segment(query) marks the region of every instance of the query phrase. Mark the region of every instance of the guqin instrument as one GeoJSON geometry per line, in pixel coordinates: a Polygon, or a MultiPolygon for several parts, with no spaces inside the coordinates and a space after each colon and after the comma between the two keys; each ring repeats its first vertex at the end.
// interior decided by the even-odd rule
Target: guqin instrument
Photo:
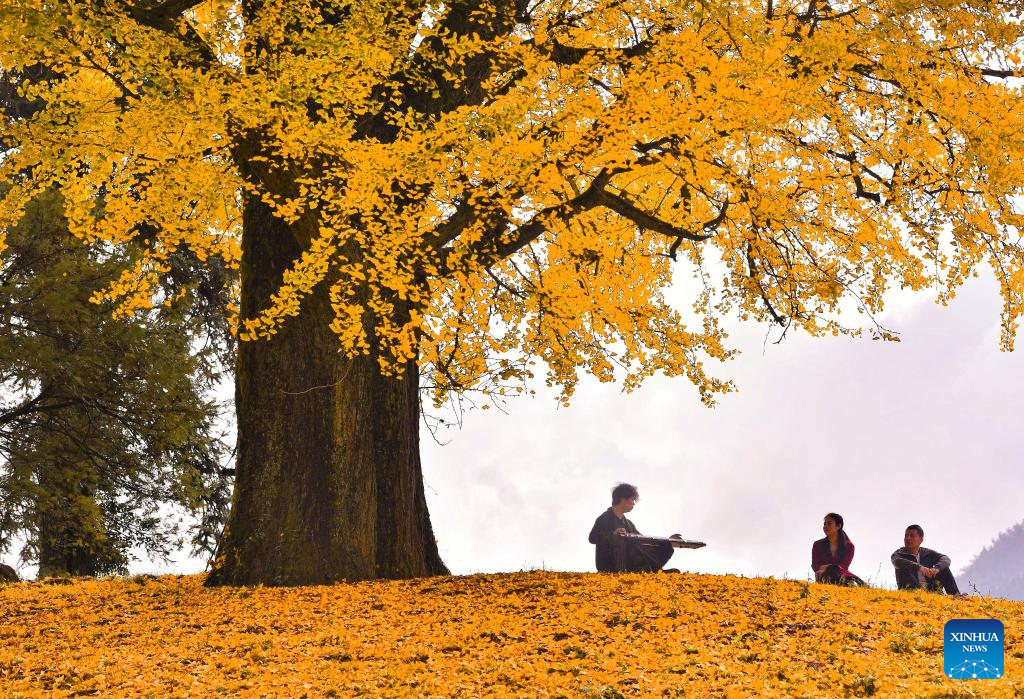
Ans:
{"type": "Polygon", "coordinates": [[[621,538],[633,541],[642,546],[658,546],[667,543],[676,548],[698,549],[707,545],[704,542],[692,540],[672,538],[646,536],[637,534],[625,533],[627,534],[618,534],[621,538]]]}

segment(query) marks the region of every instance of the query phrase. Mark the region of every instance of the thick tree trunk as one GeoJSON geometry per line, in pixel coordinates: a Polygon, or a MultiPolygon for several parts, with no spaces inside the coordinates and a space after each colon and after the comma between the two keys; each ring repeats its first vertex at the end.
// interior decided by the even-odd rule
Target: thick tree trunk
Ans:
{"type": "Polygon", "coordinates": [[[97,568],[94,557],[86,550],[79,547],[62,545],[54,540],[48,531],[39,546],[39,557],[38,578],[73,576],[96,576],[97,568]]]}
{"type": "Polygon", "coordinates": [[[37,504],[38,578],[65,576],[96,576],[100,571],[97,538],[103,535],[95,530],[96,524],[87,525],[83,520],[92,508],[99,510],[87,489],[76,481],[72,465],[48,465],[39,471],[39,484],[45,494],[37,504]]]}
{"type": "Polygon", "coordinates": [[[75,545],[69,537],[75,534],[66,530],[56,532],[54,527],[48,524],[40,527],[39,557],[38,578],[69,576],[96,576],[98,571],[96,557],[88,548],[75,545]]]}
{"type": "MultiPolygon", "coordinates": [[[[239,445],[235,489],[223,540],[207,584],[317,585],[342,580],[428,576],[448,573],[437,551],[424,496],[419,449],[418,375],[413,361],[402,379],[380,376],[374,356],[345,359],[329,324],[333,316],[325,283],[303,302],[300,316],[289,318],[273,339],[240,343],[237,369],[236,400],[239,445]]],[[[265,204],[249,200],[243,214],[242,317],[251,317],[269,298],[300,251],[289,229],[271,215],[265,204]]]]}

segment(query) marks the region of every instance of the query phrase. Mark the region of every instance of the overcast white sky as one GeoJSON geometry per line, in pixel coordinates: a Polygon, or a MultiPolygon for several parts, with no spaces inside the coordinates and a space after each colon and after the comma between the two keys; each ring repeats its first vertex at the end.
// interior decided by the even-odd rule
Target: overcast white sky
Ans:
{"type": "MultiPolygon", "coordinates": [[[[441,553],[453,574],[529,569],[594,570],[594,552],[586,537],[594,520],[610,503],[610,489],[620,480],[637,484],[642,498],[630,517],[643,533],[666,535],[676,532],[708,543],[705,549],[677,551],[670,564],[686,571],[808,578],[811,541],[821,537],[821,518],[828,510],[841,513],[857,551],[851,570],[878,585],[893,585],[888,555],[901,544],[904,526],[914,521],[925,528],[925,544],[950,555],[956,571],[1002,530],[1023,519],[1024,470],[1020,469],[1019,425],[1024,401],[1024,351],[998,351],[999,298],[992,280],[974,281],[949,308],[938,307],[927,293],[898,298],[885,316],[886,326],[903,333],[900,344],[845,338],[813,338],[791,333],[781,345],[765,344],[763,327],[737,323],[729,330],[742,355],[722,368],[740,387],[711,410],[703,407],[686,379],[655,378],[629,396],[616,385],[583,382],[569,408],[559,407],[551,391],[509,401],[506,415],[496,410],[468,412],[462,429],[447,433],[448,445],[437,446],[424,429],[422,446],[427,497],[441,553]]],[[[134,570],[202,570],[197,561],[183,560],[169,567],[140,562],[134,570]]]]}

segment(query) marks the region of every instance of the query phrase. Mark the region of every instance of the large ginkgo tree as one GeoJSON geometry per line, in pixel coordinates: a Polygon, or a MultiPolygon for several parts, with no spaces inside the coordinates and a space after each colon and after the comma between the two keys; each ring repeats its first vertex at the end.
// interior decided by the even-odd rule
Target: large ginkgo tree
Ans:
{"type": "Polygon", "coordinates": [[[209,583],[288,584],[443,573],[424,498],[418,444],[421,395],[436,403],[465,392],[516,392],[537,369],[568,396],[583,371],[633,388],[651,374],[686,375],[707,404],[732,384],[706,372],[707,361],[731,355],[718,320],[731,313],[817,334],[867,331],[888,335],[873,322],[889,288],[931,289],[944,300],[980,268],[992,269],[1004,293],[1003,345],[1010,349],[1022,301],[1021,194],[1024,142],[1019,64],[1022,2],[927,0],[241,0],[70,0],[0,0],[0,71],[43,76],[23,83],[23,98],[45,108],[3,124],[0,178],[11,187],[0,205],[0,226],[12,226],[33,196],[51,186],[60,190],[74,235],[115,245],[145,233],[149,254],[96,294],[118,302],[124,314],[153,303],[167,258],[181,248],[240,267],[237,391],[239,454],[231,515],[209,583]],[[678,275],[698,279],[684,308],[670,305],[664,293],[678,275]]]}

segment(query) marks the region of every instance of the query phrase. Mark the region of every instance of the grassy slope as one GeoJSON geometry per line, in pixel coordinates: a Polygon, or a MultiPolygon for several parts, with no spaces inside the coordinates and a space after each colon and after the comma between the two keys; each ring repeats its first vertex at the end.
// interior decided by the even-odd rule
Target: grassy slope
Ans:
{"type": "Polygon", "coordinates": [[[101,695],[385,696],[658,696],[1024,696],[1024,603],[809,585],[797,582],[700,575],[610,575],[537,572],[299,588],[204,589],[199,576],[136,580],[77,581],[68,585],[24,583],[0,587],[0,696],[67,696],[95,690],[101,695]],[[942,625],[950,618],[998,618],[1006,627],[1006,677],[997,681],[951,681],[942,676],[942,625]]]}

